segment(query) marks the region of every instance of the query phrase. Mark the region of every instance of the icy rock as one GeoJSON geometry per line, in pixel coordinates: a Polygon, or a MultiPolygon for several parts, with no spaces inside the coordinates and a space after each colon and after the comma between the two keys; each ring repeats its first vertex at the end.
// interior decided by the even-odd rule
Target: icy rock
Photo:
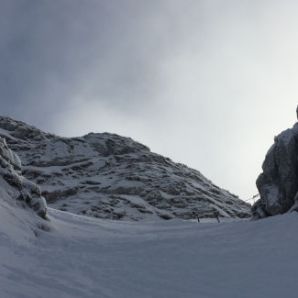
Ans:
{"type": "Polygon", "coordinates": [[[45,199],[42,197],[41,192],[38,186],[21,175],[22,166],[19,158],[14,152],[10,150],[4,138],[0,138],[0,178],[6,182],[10,187],[10,193],[13,194],[18,201],[23,201],[37,213],[41,218],[46,218],[47,205],[45,199]]]}
{"type": "Polygon", "coordinates": [[[298,123],[296,123],[292,129],[287,129],[277,136],[273,145],[269,150],[266,156],[262,167],[263,171],[259,176],[256,182],[260,195],[260,199],[256,202],[252,208],[252,213],[255,218],[260,218],[285,213],[291,209],[295,203],[295,199],[298,189],[298,123]]]}

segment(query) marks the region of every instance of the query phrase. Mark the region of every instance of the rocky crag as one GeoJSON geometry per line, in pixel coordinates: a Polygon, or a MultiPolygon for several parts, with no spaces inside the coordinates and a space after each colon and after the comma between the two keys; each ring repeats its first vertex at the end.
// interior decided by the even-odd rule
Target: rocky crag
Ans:
{"type": "Polygon", "coordinates": [[[42,197],[41,192],[38,186],[22,176],[22,167],[21,162],[18,156],[13,152],[9,148],[4,138],[0,138],[0,190],[1,206],[5,203],[11,206],[19,207],[28,208],[32,209],[36,214],[45,219],[46,215],[47,207],[45,199],[42,197]]]}
{"type": "Polygon", "coordinates": [[[47,133],[21,122],[5,117],[0,117],[0,134],[20,157],[22,161],[25,176],[39,185],[49,205],[58,209],[100,218],[139,220],[159,218],[165,219],[178,218],[189,219],[198,217],[212,217],[216,216],[240,218],[250,216],[250,206],[229,192],[216,186],[199,172],[181,164],[175,163],[168,158],[151,152],[147,147],[130,139],[113,134],[105,133],[91,133],[82,137],[66,138],[47,133]]]}
{"type": "Polygon", "coordinates": [[[262,167],[263,171],[259,176],[256,182],[258,190],[259,190],[260,198],[252,207],[252,212],[255,219],[284,213],[292,210],[296,210],[298,206],[298,122],[292,128],[284,131],[274,138],[274,143],[269,150],[266,156],[262,167]]]}

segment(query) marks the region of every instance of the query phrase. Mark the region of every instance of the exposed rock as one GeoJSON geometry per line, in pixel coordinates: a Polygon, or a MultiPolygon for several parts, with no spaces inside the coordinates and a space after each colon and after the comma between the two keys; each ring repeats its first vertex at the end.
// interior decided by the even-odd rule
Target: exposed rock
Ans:
{"type": "Polygon", "coordinates": [[[160,155],[151,152],[149,148],[128,138],[106,133],[91,133],[82,137],[72,138],[64,138],[43,132],[27,124],[4,117],[0,117],[0,133],[7,141],[13,150],[18,153],[22,161],[25,176],[39,185],[49,205],[55,208],[85,215],[104,218],[137,220],[159,218],[167,219],[174,218],[182,218],[187,219],[201,217],[214,217],[215,212],[219,211],[221,217],[250,217],[250,206],[227,191],[216,186],[199,172],[160,155]]]}
{"type": "Polygon", "coordinates": [[[5,189],[11,195],[8,197],[14,197],[14,199],[20,202],[24,202],[28,206],[32,208],[41,218],[46,218],[46,213],[47,207],[45,199],[42,197],[41,192],[38,186],[22,176],[21,172],[22,168],[20,160],[18,156],[8,148],[6,141],[2,138],[0,138],[0,173],[1,187],[5,189]]]}
{"type": "Polygon", "coordinates": [[[295,205],[295,201],[298,196],[297,192],[298,190],[298,123],[296,123],[292,129],[285,130],[274,139],[274,143],[267,153],[262,167],[263,171],[258,178],[256,182],[260,195],[260,199],[256,202],[252,208],[254,218],[261,218],[284,213],[290,210],[295,205]]]}

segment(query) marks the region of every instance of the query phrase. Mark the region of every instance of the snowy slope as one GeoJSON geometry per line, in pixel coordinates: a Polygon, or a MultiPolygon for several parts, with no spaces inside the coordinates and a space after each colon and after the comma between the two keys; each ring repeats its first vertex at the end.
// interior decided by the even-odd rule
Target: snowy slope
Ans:
{"type": "Polygon", "coordinates": [[[41,231],[38,236],[16,237],[15,232],[7,228],[7,218],[0,217],[0,298],[154,298],[235,298],[264,298],[297,297],[297,286],[298,267],[296,263],[298,248],[297,230],[298,216],[294,213],[253,222],[244,220],[227,223],[198,223],[179,220],[151,222],[138,222],[112,221],[86,217],[49,209],[50,231],[41,231]]]}
{"type": "Polygon", "coordinates": [[[250,217],[250,206],[227,191],[216,186],[199,172],[189,168],[184,165],[175,163],[168,158],[151,152],[147,147],[128,138],[106,133],[97,134],[91,133],[85,136],[76,138],[63,138],[43,132],[27,124],[4,117],[0,117],[0,136],[5,137],[10,146],[21,158],[24,168],[24,175],[29,179],[35,182],[41,187],[43,195],[51,206],[58,209],[95,217],[128,220],[141,220],[180,218],[188,219],[198,217],[214,217],[217,211],[222,217],[250,217]]]}
{"type": "Polygon", "coordinates": [[[295,237],[298,223],[297,212],[258,221],[252,221],[228,218],[219,224],[213,219],[206,219],[201,223],[176,219],[169,221],[146,221],[140,222],[122,221],[94,218],[46,208],[37,186],[22,176],[22,167],[18,158],[8,147],[4,140],[0,139],[0,298],[7,298],[164,298],[227,298],[234,297],[249,298],[268,297],[273,298],[282,297],[293,298],[297,296],[297,280],[298,268],[295,261],[297,257],[298,241],[295,237]]]}

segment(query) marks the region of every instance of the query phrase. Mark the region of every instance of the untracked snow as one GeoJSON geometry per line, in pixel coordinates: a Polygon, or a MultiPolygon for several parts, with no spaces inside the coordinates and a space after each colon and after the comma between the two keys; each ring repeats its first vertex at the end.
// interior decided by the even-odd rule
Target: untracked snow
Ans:
{"type": "Polygon", "coordinates": [[[296,263],[298,252],[298,241],[297,236],[298,217],[297,213],[274,217],[254,222],[245,220],[220,223],[215,222],[201,223],[179,220],[151,222],[134,222],[105,220],[85,217],[51,209],[48,212],[49,221],[45,223],[48,231],[40,229],[38,233],[33,233],[27,224],[25,210],[20,209],[17,214],[0,207],[0,298],[7,298],[173,298],[232,298],[297,297],[297,286],[298,267],[296,263]]]}

